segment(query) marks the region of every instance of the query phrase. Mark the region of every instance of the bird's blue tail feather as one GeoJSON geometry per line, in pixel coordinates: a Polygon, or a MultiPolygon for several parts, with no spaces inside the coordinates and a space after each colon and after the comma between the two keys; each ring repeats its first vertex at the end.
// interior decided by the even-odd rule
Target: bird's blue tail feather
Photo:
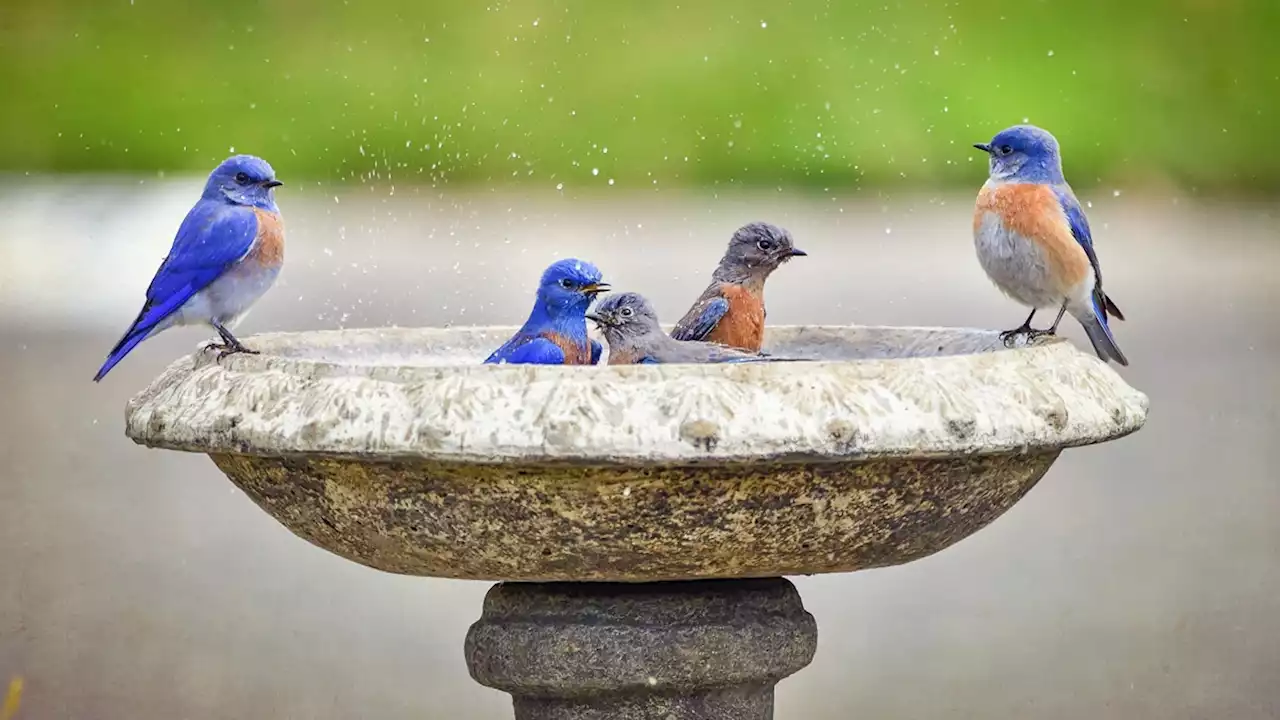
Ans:
{"type": "Polygon", "coordinates": [[[98,382],[138,344],[152,334],[165,320],[193,295],[188,286],[162,303],[148,302],[143,308],[129,329],[110,352],[106,360],[94,378],[94,382],[98,382]]]}
{"type": "Polygon", "coordinates": [[[144,331],[139,331],[136,327],[131,329],[117,344],[109,354],[101,368],[93,378],[94,382],[100,382],[111,370],[118,363],[138,344],[147,337],[148,333],[144,331]]]}
{"type": "Polygon", "coordinates": [[[1095,299],[1091,306],[1093,312],[1092,317],[1083,319],[1082,324],[1086,333],[1099,357],[1105,361],[1114,360],[1121,365],[1126,366],[1130,363],[1119,348],[1108,326],[1106,314],[1095,299]]]}

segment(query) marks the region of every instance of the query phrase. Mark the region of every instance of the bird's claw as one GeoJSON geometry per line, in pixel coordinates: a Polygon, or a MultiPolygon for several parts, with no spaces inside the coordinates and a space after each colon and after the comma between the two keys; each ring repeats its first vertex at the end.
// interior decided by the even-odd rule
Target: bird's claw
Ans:
{"type": "Polygon", "coordinates": [[[251,350],[239,344],[231,345],[212,342],[204,347],[205,352],[217,350],[217,355],[216,360],[220,361],[231,355],[242,354],[257,355],[260,351],[251,350]]]}
{"type": "Polygon", "coordinates": [[[1052,329],[1046,330],[1035,329],[1028,326],[1024,326],[1011,330],[1000,332],[999,336],[1006,348],[1013,348],[1018,338],[1025,338],[1025,344],[1030,345],[1037,339],[1043,336],[1052,336],[1056,334],[1052,329]]]}
{"type": "Polygon", "coordinates": [[[258,355],[259,351],[251,350],[242,346],[232,346],[230,347],[224,347],[218,354],[218,359],[219,361],[231,355],[239,354],[258,355]]]}

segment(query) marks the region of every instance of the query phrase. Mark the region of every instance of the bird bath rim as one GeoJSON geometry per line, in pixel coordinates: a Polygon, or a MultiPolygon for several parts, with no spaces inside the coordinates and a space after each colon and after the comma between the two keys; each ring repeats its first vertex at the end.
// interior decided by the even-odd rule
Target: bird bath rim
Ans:
{"type": "Polygon", "coordinates": [[[177,361],[126,407],[127,435],[142,445],[197,452],[268,456],[315,455],[372,459],[411,458],[481,464],[496,462],[653,465],[770,461],[833,462],[898,457],[921,458],[1051,450],[1100,442],[1133,433],[1144,424],[1149,401],[1106,365],[1060,338],[1042,339],[1030,346],[1006,349],[996,332],[959,328],[824,326],[774,326],[765,347],[777,355],[824,358],[814,362],[725,365],[576,366],[482,365],[480,359],[512,332],[510,327],[384,328],[265,334],[244,340],[261,355],[234,355],[218,361],[215,351],[201,351],[177,361]],[[373,350],[395,362],[369,363],[352,353],[373,350]]]}

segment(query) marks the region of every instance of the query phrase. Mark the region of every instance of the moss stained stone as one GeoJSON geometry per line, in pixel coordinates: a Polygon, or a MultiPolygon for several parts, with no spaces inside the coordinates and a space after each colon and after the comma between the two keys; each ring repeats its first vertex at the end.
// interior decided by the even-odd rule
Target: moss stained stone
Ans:
{"type": "Polygon", "coordinates": [[[372,462],[338,458],[291,458],[220,454],[213,456],[220,469],[261,507],[300,537],[356,562],[390,572],[454,578],[533,581],[643,581],[755,577],[848,571],[903,563],[936,552],[986,525],[1016,502],[1043,475],[1058,453],[913,460],[882,459],[853,463],[754,463],[737,465],[630,468],[613,466],[506,464],[479,466],[412,459],[372,462]]]}

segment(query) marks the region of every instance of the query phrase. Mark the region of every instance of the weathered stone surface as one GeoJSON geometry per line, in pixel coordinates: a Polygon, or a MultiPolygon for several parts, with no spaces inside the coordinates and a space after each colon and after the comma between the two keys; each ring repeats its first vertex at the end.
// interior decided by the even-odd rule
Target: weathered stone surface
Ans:
{"type": "Polygon", "coordinates": [[[465,652],[471,675],[480,683],[513,694],[517,720],[762,720],[772,717],[773,687],[778,681],[802,669],[812,660],[816,647],[816,626],[790,582],[780,579],[644,584],[499,584],[489,591],[481,617],[467,634],[465,652]]]}
{"type": "Polygon", "coordinates": [[[1100,361],[1060,339],[1047,339],[1034,347],[1006,350],[994,332],[960,329],[785,327],[770,329],[768,349],[780,355],[823,358],[817,363],[629,366],[485,366],[477,363],[512,329],[385,329],[263,335],[251,339],[261,355],[237,355],[218,363],[209,351],[178,361],[127,407],[127,434],[144,445],[194,451],[270,455],[308,453],[383,458],[403,456],[476,463],[510,460],[612,462],[632,465],[688,461],[705,462],[787,457],[845,460],[893,456],[930,457],[1058,449],[1116,438],[1141,427],[1148,401],[1100,361]]]}
{"type": "Polygon", "coordinates": [[[1056,338],[1028,348],[1005,349],[995,333],[962,329],[786,327],[771,329],[768,348],[780,354],[823,359],[812,363],[606,367],[486,366],[476,364],[510,329],[398,329],[269,335],[251,339],[260,356],[233,356],[220,363],[206,352],[176,363],[127,407],[128,434],[141,444],[206,453],[260,505],[297,534],[344,557],[392,572],[478,579],[636,581],[745,577],[844,571],[905,562],[939,550],[984,526],[1018,500],[1045,472],[1062,449],[1126,435],[1144,422],[1148,400],[1095,358],[1056,338]]]}
{"type": "Polygon", "coordinates": [[[640,581],[771,576],[848,571],[906,562],[935,552],[978,530],[1014,504],[1046,471],[1057,455],[1056,451],[1014,455],[979,455],[950,459],[884,459],[845,463],[768,462],[635,468],[570,464],[471,465],[411,459],[370,462],[339,458],[274,457],[214,455],[216,464],[259,505],[298,535],[348,559],[390,572],[460,578],[527,581],[586,580],[640,581]]]}

